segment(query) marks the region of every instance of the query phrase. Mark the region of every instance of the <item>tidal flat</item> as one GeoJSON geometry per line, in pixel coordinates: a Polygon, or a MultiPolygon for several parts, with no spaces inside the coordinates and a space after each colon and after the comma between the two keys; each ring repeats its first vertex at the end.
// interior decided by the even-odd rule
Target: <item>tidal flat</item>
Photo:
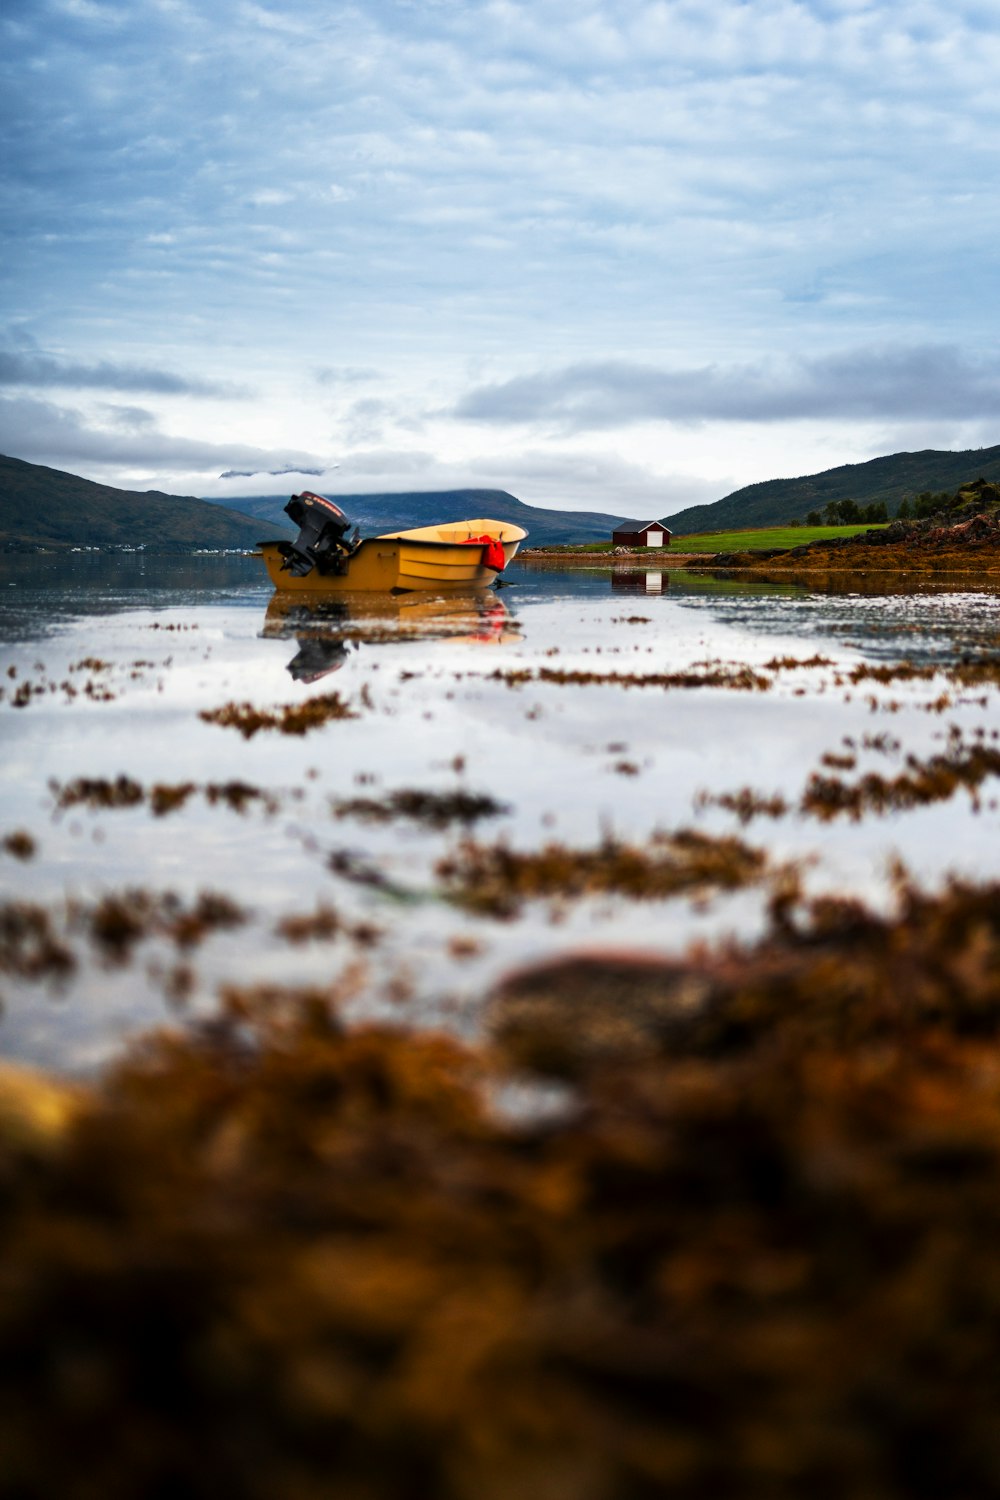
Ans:
{"type": "Polygon", "coordinates": [[[0,573],[0,865],[5,877],[0,922],[0,1155],[13,1229],[0,1335],[27,1371],[0,1423],[6,1466],[26,1493],[134,1495],[171,1481],[193,1494],[507,1497],[995,1494],[1000,1486],[994,1240],[1000,1195],[1000,622],[993,588],[956,582],[813,585],[659,570],[517,567],[504,589],[471,598],[372,600],[314,608],[275,601],[251,558],[6,558],[0,573]],[[102,1455],[93,1432],[116,1422],[142,1434],[123,1456],[102,1455]]]}

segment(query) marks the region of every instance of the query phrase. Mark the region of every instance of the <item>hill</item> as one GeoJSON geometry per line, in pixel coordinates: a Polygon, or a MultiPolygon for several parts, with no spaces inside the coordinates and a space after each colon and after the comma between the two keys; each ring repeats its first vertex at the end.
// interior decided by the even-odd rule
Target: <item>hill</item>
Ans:
{"type": "MultiPolygon", "coordinates": [[[[260,525],[241,513],[191,497],[174,496],[155,491],[134,492],[99,484],[69,473],[0,455],[0,547],[9,550],[38,546],[61,548],[77,546],[140,546],[159,551],[183,551],[198,548],[251,548],[259,538],[260,525]]],[[[286,518],[283,532],[291,534],[286,518]]]]}
{"type": "Polygon", "coordinates": [[[803,520],[810,510],[821,510],[833,500],[855,499],[860,505],[884,500],[891,515],[903,500],[927,491],[953,491],[978,477],[1000,481],[1000,446],[956,452],[933,450],[888,455],[859,464],[844,465],[810,476],[766,481],[746,486],[711,504],[690,507],[665,518],[675,536],[699,532],[779,525],[790,520],[803,520]]]}
{"type": "MultiPolygon", "coordinates": [[[[563,511],[530,506],[503,490],[466,488],[453,490],[366,494],[342,494],[323,491],[367,534],[432,524],[439,521],[480,517],[512,522],[527,529],[531,546],[609,541],[612,530],[621,523],[621,516],[585,511],[563,511]]],[[[288,522],[282,511],[290,495],[283,494],[227,498],[226,505],[269,523],[287,528],[288,522]]]]}

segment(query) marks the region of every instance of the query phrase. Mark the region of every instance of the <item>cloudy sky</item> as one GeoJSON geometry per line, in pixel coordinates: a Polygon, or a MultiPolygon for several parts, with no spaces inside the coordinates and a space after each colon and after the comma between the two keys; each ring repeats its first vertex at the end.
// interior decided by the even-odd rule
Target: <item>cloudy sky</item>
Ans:
{"type": "Polygon", "coordinates": [[[132,488],[221,496],[317,487],[330,493],[477,484],[507,488],[529,503],[661,516],[759,479],[805,473],[901,449],[978,447],[1000,443],[1000,354],[996,317],[1000,227],[1000,8],[995,0],[450,0],[212,0],[4,0],[0,29],[3,216],[0,262],[0,451],[132,488]]]}

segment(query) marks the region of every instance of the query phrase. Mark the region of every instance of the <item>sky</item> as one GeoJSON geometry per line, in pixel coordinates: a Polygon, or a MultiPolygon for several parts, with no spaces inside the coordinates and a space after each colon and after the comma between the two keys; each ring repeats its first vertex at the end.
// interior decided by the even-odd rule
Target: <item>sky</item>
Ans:
{"type": "Polygon", "coordinates": [[[717,499],[742,485],[916,448],[973,448],[1000,443],[1000,87],[1000,4],[991,0],[560,0],[281,0],[281,5],[238,0],[4,0],[0,24],[0,452],[128,488],[220,497],[313,488],[329,494],[477,486],[505,488],[530,504],[652,518],[717,499]]]}

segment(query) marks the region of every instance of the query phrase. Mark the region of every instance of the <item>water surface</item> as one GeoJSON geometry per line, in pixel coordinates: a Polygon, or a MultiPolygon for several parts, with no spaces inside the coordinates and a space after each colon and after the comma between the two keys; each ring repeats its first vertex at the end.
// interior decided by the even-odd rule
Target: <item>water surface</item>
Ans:
{"type": "Polygon", "coordinates": [[[513,920],[472,913],[445,899],[439,867],[468,837],[520,851],[636,843],[685,828],[746,839],[776,863],[797,861],[808,890],[849,891],[878,905],[892,902],[894,861],[931,886],[952,874],[997,875],[995,782],[907,811],[824,823],[796,812],[744,826],[711,798],[747,787],[795,806],[813,773],[838,774],[826,761],[854,761],[846,776],[889,775],[958,743],[991,744],[1000,729],[994,686],[956,687],[942,678],[850,683],[846,674],[863,663],[991,661],[997,652],[997,599],[986,591],[816,593],[798,584],[752,584],[697,574],[513,567],[509,587],[467,599],[364,599],[319,610],[276,604],[259,564],[247,557],[78,554],[4,559],[0,568],[1,841],[7,917],[19,902],[45,911],[76,966],[65,976],[17,974],[9,931],[0,1048],[7,1055],[77,1071],[97,1066],[147,1025],[211,1014],[226,986],[337,984],[348,1013],[476,1032],[490,985],[517,966],[578,948],[676,954],[700,938],[759,931],[769,893],[762,888],[651,901],[613,897],[529,902],[513,920]],[[208,893],[239,904],[247,921],[184,946],[163,920],[121,954],[95,941],[90,914],[110,896],[136,909],[168,899],[187,913],[208,893]],[[435,828],[401,815],[380,822],[336,812],[360,797],[385,804],[403,790],[478,795],[503,807],[495,816],[435,828]],[[250,736],[200,716],[232,703],[270,711],[335,693],[348,713],[299,736],[264,728],[250,736]],[[59,805],[78,778],[109,785],[122,776],[142,793],[132,806],[59,805]],[[668,686],[648,679],[749,670],[767,687],[668,686]],[[292,941],[282,923],[318,911],[336,912],[340,928],[292,941]],[[150,790],[191,786],[174,810],[155,815],[150,790]]]}

